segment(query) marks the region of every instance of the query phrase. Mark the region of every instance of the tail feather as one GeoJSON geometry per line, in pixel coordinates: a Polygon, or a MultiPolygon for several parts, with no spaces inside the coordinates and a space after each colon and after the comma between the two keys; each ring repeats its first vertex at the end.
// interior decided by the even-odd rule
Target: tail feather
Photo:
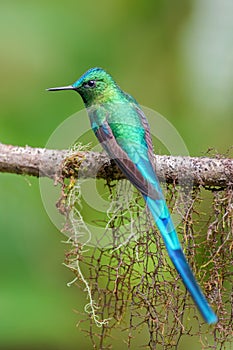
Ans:
{"type": "Polygon", "coordinates": [[[188,290],[204,319],[207,323],[212,324],[217,322],[217,317],[209,305],[205,297],[197,283],[193,274],[184,255],[175,229],[170,216],[165,200],[155,200],[145,196],[144,197],[149,208],[160,231],[163,239],[165,243],[168,253],[177,271],[182,279],[185,286],[188,290]]]}
{"type": "Polygon", "coordinates": [[[182,279],[184,284],[188,290],[204,319],[208,324],[213,324],[217,322],[217,317],[209,305],[205,297],[197,283],[193,274],[191,270],[181,249],[177,250],[173,250],[169,251],[169,255],[175,267],[182,279]]]}

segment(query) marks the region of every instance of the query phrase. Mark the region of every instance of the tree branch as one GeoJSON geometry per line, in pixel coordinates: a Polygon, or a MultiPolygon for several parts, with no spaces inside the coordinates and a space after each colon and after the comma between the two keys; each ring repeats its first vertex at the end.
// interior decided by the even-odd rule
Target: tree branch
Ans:
{"type": "MultiPolygon", "coordinates": [[[[119,179],[124,177],[121,172],[113,162],[104,153],[88,152],[72,152],[68,150],[55,150],[39,148],[33,148],[28,146],[24,147],[0,144],[0,172],[4,172],[37,176],[44,176],[55,179],[62,174],[68,177],[72,176],[77,177],[95,177],[109,180],[119,179]]],[[[195,185],[227,187],[233,184],[233,159],[225,158],[192,157],[170,156],[157,156],[155,158],[156,173],[160,179],[165,179],[168,183],[172,183],[180,181],[188,181],[192,180],[195,185]]]]}

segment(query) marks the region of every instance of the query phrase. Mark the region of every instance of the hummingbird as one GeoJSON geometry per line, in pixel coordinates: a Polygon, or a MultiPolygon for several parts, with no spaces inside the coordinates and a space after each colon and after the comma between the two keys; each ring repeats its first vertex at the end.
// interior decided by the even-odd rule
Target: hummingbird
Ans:
{"type": "Polygon", "coordinates": [[[111,75],[101,68],[91,68],[72,84],[67,86],[46,89],[49,91],[72,90],[79,93],[85,105],[91,123],[91,127],[100,143],[111,159],[113,159],[117,165],[126,177],[141,193],[162,237],[169,256],[178,273],[205,321],[209,324],[213,324],[217,322],[218,318],[208,303],[196,280],[184,254],[175,228],[168,209],[160,184],[156,175],[153,163],[154,151],[148,121],[140,106],[134,98],[122,90],[113,79],[111,75]]]}

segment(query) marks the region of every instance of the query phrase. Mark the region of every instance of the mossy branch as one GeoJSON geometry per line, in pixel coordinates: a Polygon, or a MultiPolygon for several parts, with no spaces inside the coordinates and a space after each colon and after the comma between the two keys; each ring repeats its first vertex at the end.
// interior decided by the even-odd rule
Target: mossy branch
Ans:
{"type": "MultiPolygon", "coordinates": [[[[56,150],[41,148],[33,148],[28,146],[22,147],[3,144],[0,144],[0,172],[28,175],[39,177],[44,176],[54,179],[62,173],[67,177],[71,176],[88,178],[89,177],[103,178],[109,181],[120,179],[124,177],[120,170],[116,166],[113,161],[110,160],[106,154],[91,151],[85,152],[73,152],[69,150],[56,150]]],[[[160,179],[164,179],[168,183],[175,183],[179,181],[191,181],[195,185],[211,186],[224,188],[233,185],[233,159],[217,157],[216,158],[202,157],[161,156],[157,155],[154,159],[157,174],[160,179]]]]}

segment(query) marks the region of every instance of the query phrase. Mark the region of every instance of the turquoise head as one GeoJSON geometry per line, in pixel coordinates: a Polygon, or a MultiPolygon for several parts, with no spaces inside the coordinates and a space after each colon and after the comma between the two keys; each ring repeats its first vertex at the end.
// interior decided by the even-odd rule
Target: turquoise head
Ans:
{"type": "Polygon", "coordinates": [[[50,91],[67,90],[73,90],[78,92],[81,96],[86,106],[89,106],[93,104],[104,103],[111,102],[112,101],[121,95],[121,90],[110,75],[104,69],[100,68],[92,68],[85,73],[75,82],[71,85],[66,86],[62,87],[52,88],[47,89],[50,91]]]}

